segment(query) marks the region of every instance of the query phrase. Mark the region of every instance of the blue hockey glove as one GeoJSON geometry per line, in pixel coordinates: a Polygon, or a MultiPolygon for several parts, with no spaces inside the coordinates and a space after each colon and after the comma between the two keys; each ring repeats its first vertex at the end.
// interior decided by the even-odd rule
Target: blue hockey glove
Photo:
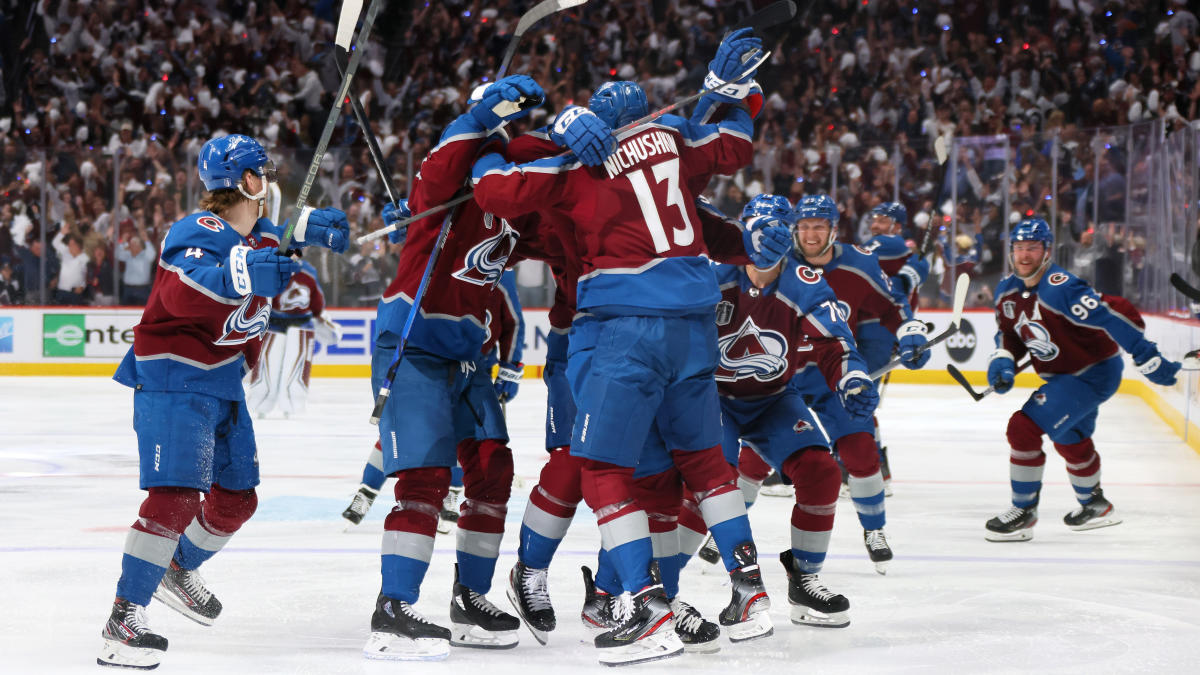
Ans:
{"type": "Polygon", "coordinates": [[[852,371],[844,376],[838,384],[838,394],[847,413],[858,422],[870,418],[876,409],[879,399],[879,394],[873,382],[866,373],[859,371],[852,371]]]}
{"type": "Polygon", "coordinates": [[[747,221],[743,234],[743,242],[746,253],[757,268],[765,270],[774,266],[790,251],[793,245],[790,228],[783,220],[769,216],[757,216],[747,221]]]}
{"type": "Polygon", "coordinates": [[[1015,362],[1011,352],[1003,349],[998,349],[990,355],[987,376],[988,382],[997,394],[1004,394],[1012,389],[1015,379],[1015,362]]]}
{"type": "Polygon", "coordinates": [[[1176,382],[1176,374],[1182,368],[1180,363],[1165,359],[1155,350],[1154,355],[1141,363],[1135,363],[1140,373],[1153,383],[1163,386],[1173,386],[1176,382]]]}
{"type": "MultiPolygon", "coordinates": [[[[412,214],[409,208],[407,199],[400,199],[396,204],[389,203],[384,206],[381,214],[385,225],[390,227],[399,221],[409,218],[412,214]]],[[[408,225],[406,224],[388,233],[388,239],[391,244],[402,244],[406,239],[408,225]]]]}
{"type": "Polygon", "coordinates": [[[899,272],[898,277],[903,280],[906,286],[905,291],[905,295],[911,294],[915,289],[919,287],[928,276],[929,272],[929,262],[923,259],[911,260],[904,265],[899,272]]]}
{"type": "Polygon", "coordinates": [[[503,403],[516,398],[523,374],[523,363],[509,363],[501,361],[499,365],[499,370],[494,386],[498,399],[503,403]]]}
{"type": "Polygon", "coordinates": [[[469,113],[488,130],[495,129],[504,123],[524,116],[544,102],[545,92],[537,82],[525,75],[513,75],[501,79],[494,83],[477,88],[472,94],[469,102],[474,103],[469,113]]]}
{"type": "Polygon", "coordinates": [[[300,269],[300,264],[287,256],[281,255],[275,247],[254,249],[244,246],[236,246],[231,250],[229,264],[232,285],[236,293],[244,296],[249,294],[270,298],[276,296],[286,288],[292,275],[300,269]]]}
{"type": "Polygon", "coordinates": [[[344,212],[338,209],[329,207],[320,209],[305,206],[302,210],[296,227],[293,232],[293,242],[305,246],[314,245],[323,247],[340,254],[346,251],[349,244],[349,224],[344,212]]]}
{"type": "Polygon", "coordinates": [[[749,61],[762,49],[762,39],[753,36],[752,28],[743,28],[729,34],[723,40],[719,46],[716,54],[709,64],[710,74],[725,82],[744,84],[749,82],[753,78],[753,73],[743,75],[749,61]]]}
{"type": "Polygon", "coordinates": [[[617,142],[610,127],[596,115],[586,108],[575,106],[568,106],[556,118],[551,128],[550,136],[552,141],[560,146],[569,148],[586,166],[596,166],[601,164],[617,149],[617,142]]]}
{"type": "Polygon", "coordinates": [[[899,342],[899,352],[904,366],[909,369],[921,369],[931,357],[930,350],[920,349],[928,342],[927,335],[928,328],[925,323],[917,320],[909,320],[900,326],[896,334],[899,342]]]}

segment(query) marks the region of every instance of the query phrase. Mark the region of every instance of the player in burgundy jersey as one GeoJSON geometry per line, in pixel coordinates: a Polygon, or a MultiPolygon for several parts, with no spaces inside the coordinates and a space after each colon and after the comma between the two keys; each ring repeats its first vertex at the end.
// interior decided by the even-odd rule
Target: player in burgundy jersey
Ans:
{"type": "MultiPolygon", "coordinates": [[[[893,298],[889,282],[873,254],[859,247],[836,243],[838,212],[836,205],[827,195],[811,195],[803,198],[794,211],[796,248],[803,261],[821,273],[837,295],[838,305],[851,327],[875,319],[897,338],[899,352],[907,368],[920,368],[928,361],[929,353],[919,348],[926,343],[926,327],[922,322],[914,320],[907,302],[893,298]]],[[[886,523],[884,487],[879,456],[874,439],[874,423],[869,419],[863,420],[850,415],[841,401],[822,378],[813,373],[802,373],[793,380],[820,419],[850,475],[848,480],[851,496],[864,531],[864,543],[877,571],[884,575],[893,555],[883,530],[886,523]]]]}
{"type": "Polygon", "coordinates": [[[996,348],[989,361],[988,380],[997,393],[1004,394],[1013,387],[1017,361],[1028,354],[1037,373],[1046,381],[1009,420],[1006,435],[1010,445],[1011,508],[986,522],[986,538],[991,541],[1028,541],[1033,535],[1045,461],[1041,437],[1045,433],[1064,460],[1079,507],[1064,516],[1064,523],[1073,530],[1086,530],[1121,523],[1112,505],[1105,497],[1100,486],[1100,460],[1092,439],[1099,406],[1118,390],[1123,366],[1120,350],[1128,351],[1141,373],[1155,385],[1173,386],[1180,364],[1163,358],[1155,343],[1146,339],[1140,314],[1122,297],[1100,295],[1084,281],[1051,262],[1054,235],[1045,221],[1035,217],[1021,221],[1010,234],[1010,259],[1014,273],[999,283],[996,292],[996,348]]]}
{"type": "MultiPolygon", "coordinates": [[[[198,174],[207,192],[201,202],[201,210],[173,224],[162,242],[154,286],[139,323],[134,328],[134,342],[113,379],[134,389],[134,428],[138,438],[140,487],[148,493],[127,536],[114,605],[103,632],[104,648],[97,660],[103,665],[145,669],[157,667],[168,642],[149,627],[144,609],[153,596],[198,623],[212,625],[222,608],[196,570],[218,552],[254,513],[259,472],[254,434],[241,380],[258,359],[270,312],[269,300],[285,288],[300,265],[276,250],[281,230],[264,216],[266,196],[275,168],[261,144],[247,136],[235,134],[208,140],[198,156],[198,174]]],[[[341,210],[304,208],[293,236],[297,245],[318,244],[342,253],[348,242],[348,224],[341,210]]]]}

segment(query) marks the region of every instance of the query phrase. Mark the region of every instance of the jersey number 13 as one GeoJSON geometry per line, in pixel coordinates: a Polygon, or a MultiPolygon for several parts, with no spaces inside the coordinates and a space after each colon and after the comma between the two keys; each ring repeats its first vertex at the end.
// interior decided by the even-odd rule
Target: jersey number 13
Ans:
{"type": "Polygon", "coordinates": [[[672,229],[672,239],[669,241],[660,211],[646,174],[646,170],[639,169],[625,174],[632,186],[657,253],[667,252],[673,244],[677,246],[690,246],[695,238],[693,225],[689,219],[683,195],[679,187],[679,158],[672,158],[649,167],[648,171],[653,174],[655,185],[666,181],[666,201],[663,207],[668,209],[673,206],[678,210],[682,224],[672,229]]]}

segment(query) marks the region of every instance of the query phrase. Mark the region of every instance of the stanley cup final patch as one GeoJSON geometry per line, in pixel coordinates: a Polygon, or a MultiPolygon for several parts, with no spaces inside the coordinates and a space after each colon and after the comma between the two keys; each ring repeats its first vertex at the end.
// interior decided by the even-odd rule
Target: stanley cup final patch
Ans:
{"type": "Polygon", "coordinates": [[[729,324],[734,314],[734,308],[733,303],[723,300],[716,305],[716,324],[719,326],[724,326],[729,324]]]}

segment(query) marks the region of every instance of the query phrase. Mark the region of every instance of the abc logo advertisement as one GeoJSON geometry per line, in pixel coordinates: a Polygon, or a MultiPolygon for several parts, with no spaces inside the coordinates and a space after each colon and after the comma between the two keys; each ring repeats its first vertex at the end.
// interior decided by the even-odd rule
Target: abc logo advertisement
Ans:
{"type": "Polygon", "coordinates": [[[970,361],[976,350],[977,338],[973,325],[969,319],[964,317],[960,325],[959,331],[948,338],[945,343],[948,356],[957,364],[964,364],[970,361]]]}

